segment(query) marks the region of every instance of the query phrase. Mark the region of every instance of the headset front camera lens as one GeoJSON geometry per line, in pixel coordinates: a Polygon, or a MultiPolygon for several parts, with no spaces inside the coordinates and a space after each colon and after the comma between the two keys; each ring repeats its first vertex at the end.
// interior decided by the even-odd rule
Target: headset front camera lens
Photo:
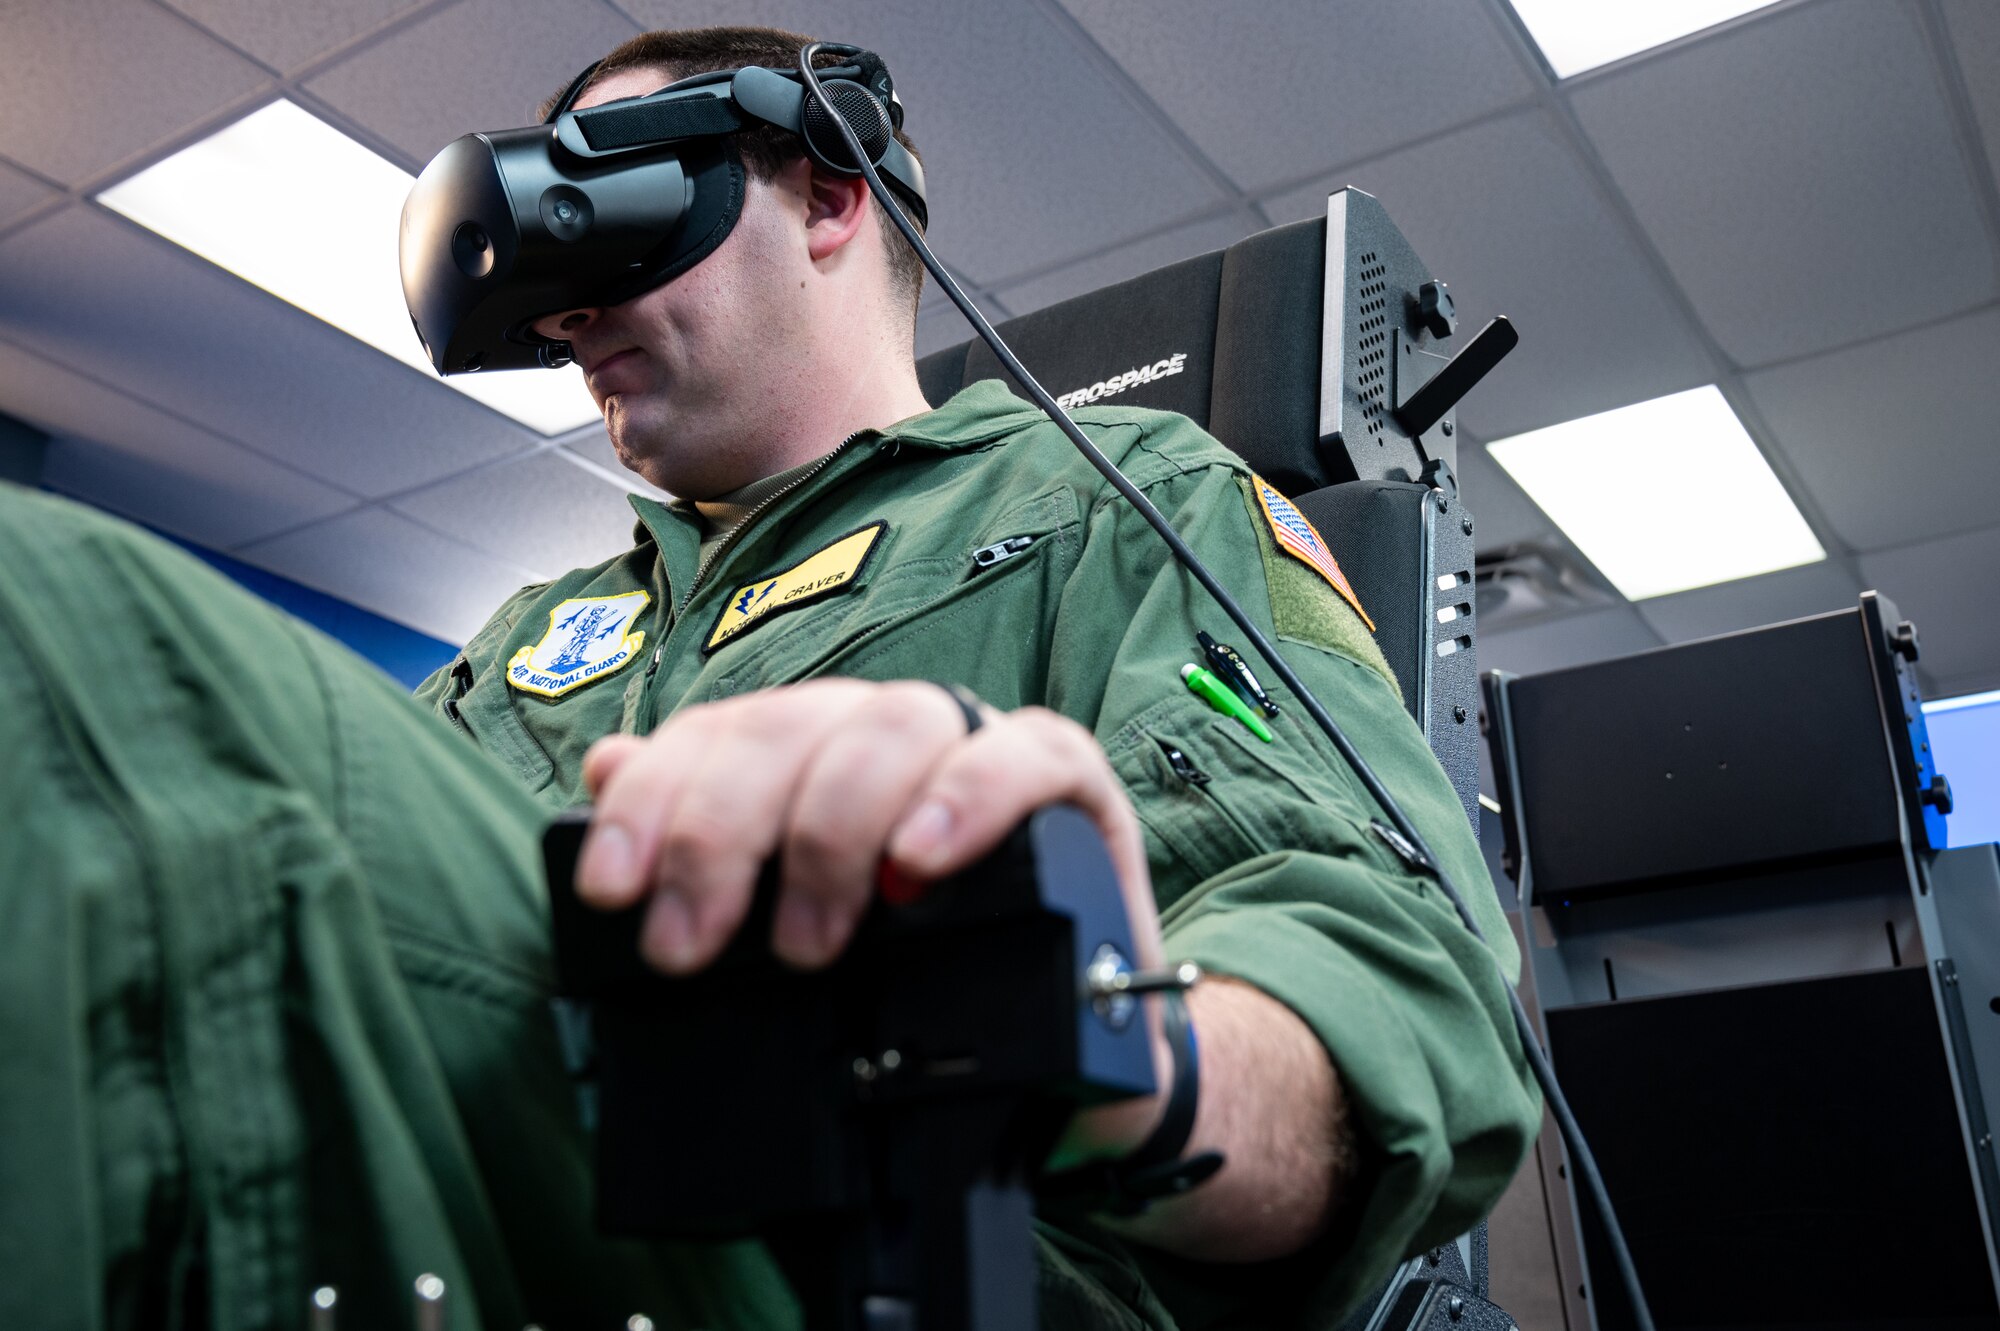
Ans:
{"type": "Polygon", "coordinates": [[[453,259],[462,272],[474,279],[485,277],[492,271],[494,264],[493,247],[487,234],[478,223],[469,221],[460,224],[453,234],[451,244],[453,259]]]}

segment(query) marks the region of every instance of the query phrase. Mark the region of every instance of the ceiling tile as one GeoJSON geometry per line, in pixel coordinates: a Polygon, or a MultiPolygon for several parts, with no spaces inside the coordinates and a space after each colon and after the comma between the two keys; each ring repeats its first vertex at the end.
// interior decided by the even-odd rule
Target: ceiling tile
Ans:
{"type": "Polygon", "coordinates": [[[464,133],[531,125],[537,104],[560,90],[579,71],[637,32],[636,27],[604,4],[581,2],[550,4],[543,0],[463,0],[400,31],[308,81],[307,90],[422,164],[464,133]]]}
{"type": "Polygon", "coordinates": [[[1639,602],[1637,608],[1650,625],[1666,642],[1675,643],[1748,629],[1856,606],[1861,586],[1859,578],[1848,560],[1836,559],[1639,602]]]}
{"type": "Polygon", "coordinates": [[[1953,53],[1962,74],[1984,144],[1988,168],[1995,178],[2000,180],[2000,7],[1987,0],[1940,0],[1953,53]]]}
{"type": "Polygon", "coordinates": [[[555,450],[477,470],[393,500],[393,509],[483,552],[551,577],[573,568],[595,565],[631,547],[635,516],[626,491],[592,474],[555,450]]]}
{"type": "Polygon", "coordinates": [[[1946,677],[1938,677],[1925,674],[1920,666],[1919,671],[1925,699],[1940,700],[2000,690],[2000,657],[1991,664],[1965,674],[1946,677]]]}
{"type": "Polygon", "coordinates": [[[55,435],[45,460],[43,481],[53,488],[218,550],[300,525],[354,504],[353,497],[13,346],[0,343],[0,411],[31,422],[55,435]]]}
{"type": "Polygon", "coordinates": [[[1246,189],[1259,189],[1371,156],[1535,95],[1535,87],[1479,0],[1440,0],[1419,5],[1400,0],[1265,0],[1256,4],[1217,4],[1210,0],[1157,0],[1136,10],[1127,0],[1058,0],[1222,170],[1246,189]]]}
{"type": "Polygon", "coordinates": [[[1739,364],[1760,365],[1950,315],[1989,300],[1995,289],[1994,255],[1952,129],[1934,65],[1909,7],[1868,0],[1829,0],[1807,5],[1581,85],[1571,102],[1615,178],[1717,341],[1739,364]]]}
{"type": "Polygon", "coordinates": [[[2000,617],[1992,613],[1994,571],[2000,568],[2000,526],[1860,557],[1864,582],[1894,603],[1900,616],[1913,621],[1919,630],[1922,648],[1921,669],[1927,681],[1975,675],[2000,666],[2000,617]]]}
{"type": "Polygon", "coordinates": [[[1325,215],[1328,191],[1350,184],[1376,196],[1429,268],[1449,285],[1458,309],[1460,345],[1496,314],[1507,314],[1521,336],[1520,346],[1466,397],[1458,418],[1465,427],[1490,440],[1712,382],[1713,363],[1545,113],[1538,110],[1477,126],[1361,166],[1268,201],[1265,209],[1278,223],[1325,215]]]}
{"type": "Polygon", "coordinates": [[[616,484],[661,499],[668,498],[667,493],[626,468],[618,456],[605,431],[600,427],[580,438],[570,440],[565,446],[573,456],[583,459],[597,468],[616,484]]]}
{"type": "Polygon", "coordinates": [[[370,507],[235,551],[240,559],[454,644],[466,642],[510,594],[537,579],[527,570],[477,552],[380,507],[370,507]]]}
{"type": "Polygon", "coordinates": [[[1221,249],[1252,234],[1254,228],[1243,217],[1233,214],[1180,226],[1022,282],[1000,287],[996,292],[1014,315],[1024,314],[1075,295],[1079,295],[1141,275],[1184,259],[1221,249]]]}
{"type": "MultiPolygon", "coordinates": [[[[847,21],[818,0],[744,0],[730,8],[730,20],[825,34],[867,46],[884,56],[909,115],[907,127],[925,160],[932,216],[929,238],[943,260],[987,286],[1214,208],[1223,197],[1185,158],[1168,135],[1110,84],[1070,36],[1029,3],[985,0],[882,0],[847,21]]],[[[686,27],[714,21],[713,0],[627,0],[624,7],[650,27],[686,27]]]]}
{"type": "Polygon", "coordinates": [[[269,82],[265,71],[155,5],[127,0],[65,0],[55,3],[9,3],[0,14],[6,40],[0,42],[0,153],[50,178],[73,185],[145,151],[269,82]]]}
{"type": "Polygon", "coordinates": [[[1834,529],[1857,549],[1876,549],[1992,523],[2000,490],[2000,374],[2000,311],[1989,310],[1857,347],[1747,375],[1745,381],[1774,439],[1834,529]]]}
{"type": "Polygon", "coordinates": [[[140,451],[82,439],[58,437],[51,442],[41,481],[52,490],[214,550],[225,551],[242,542],[260,539],[353,506],[358,501],[273,465],[239,447],[190,429],[172,441],[171,452],[140,451]]]}
{"type": "Polygon", "coordinates": [[[1549,537],[1558,530],[1553,522],[1487,454],[1482,446],[1461,435],[1456,469],[1463,501],[1475,519],[1475,549],[1484,552],[1549,537]]]}
{"type": "Polygon", "coordinates": [[[422,6],[431,0],[283,0],[160,0],[226,42],[273,67],[287,71],[377,29],[400,14],[422,6]]]}
{"type": "Polygon", "coordinates": [[[0,228],[57,196],[57,192],[27,174],[0,162],[0,228]]]}
{"type": "Polygon", "coordinates": [[[91,376],[347,490],[371,496],[421,484],[498,455],[525,450],[537,438],[524,428],[171,244],[91,206],[74,206],[0,239],[0,335],[62,364],[89,367],[91,376]]]}
{"type": "Polygon", "coordinates": [[[1633,654],[1660,646],[1661,640],[1632,608],[1622,606],[1570,616],[1507,632],[1481,632],[1476,643],[1480,671],[1500,669],[1519,674],[1531,674],[1633,654]]]}

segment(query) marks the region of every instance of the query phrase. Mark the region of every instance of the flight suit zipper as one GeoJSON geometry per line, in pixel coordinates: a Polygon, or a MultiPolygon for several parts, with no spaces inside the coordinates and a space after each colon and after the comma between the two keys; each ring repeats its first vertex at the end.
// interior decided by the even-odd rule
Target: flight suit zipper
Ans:
{"type": "Polygon", "coordinates": [[[817,476],[869,430],[865,429],[852,433],[832,451],[821,458],[804,472],[756,505],[699,563],[687,595],[683,598],[676,614],[676,620],[685,611],[704,584],[707,575],[765,512],[817,476]]]}
{"type": "MultiPolygon", "coordinates": [[[[694,568],[694,577],[668,625],[680,624],[680,618],[708,580],[708,573],[724,555],[728,553],[766,510],[823,472],[859,438],[867,434],[866,430],[857,430],[811,467],[775,494],[769,494],[739,522],[694,568]]],[[[652,653],[652,660],[646,663],[646,673],[640,676],[640,688],[652,686],[652,677],[660,672],[660,662],[666,659],[666,635],[673,631],[665,627],[652,653]]]]}
{"type": "Polygon", "coordinates": [[[973,551],[974,573],[986,570],[1025,551],[1032,546],[1037,538],[1033,536],[1024,535],[1006,539],[973,551]]]}
{"type": "Polygon", "coordinates": [[[1196,767],[1180,748],[1164,740],[1160,740],[1160,746],[1173,773],[1184,783],[1198,787],[1208,785],[1211,776],[1196,767]]]}
{"type": "MultiPolygon", "coordinates": [[[[687,592],[675,610],[670,624],[677,624],[705,583],[707,576],[725,554],[735,546],[761,516],[781,500],[792,494],[827,468],[870,430],[864,429],[850,434],[833,450],[821,458],[803,473],[756,505],[727,535],[700,560],[687,592]]],[[[655,648],[640,684],[641,689],[648,687],[663,661],[666,634],[670,629],[663,630],[662,640],[655,648]]]]}

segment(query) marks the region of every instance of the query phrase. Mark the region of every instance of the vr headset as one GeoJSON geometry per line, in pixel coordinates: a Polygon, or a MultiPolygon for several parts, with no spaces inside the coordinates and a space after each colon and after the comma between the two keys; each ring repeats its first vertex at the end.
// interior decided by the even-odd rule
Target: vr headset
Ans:
{"type": "MultiPolygon", "coordinates": [[[[744,204],[746,177],[733,135],[763,124],[797,135],[814,164],[841,176],[863,175],[832,116],[807,90],[798,71],[751,66],[696,75],[649,94],[579,111],[571,108],[599,67],[594,64],[576,77],[542,126],[465,135],[444,148],[422,171],[404,207],[400,230],[400,271],[406,302],[427,354],[440,374],[567,365],[571,346],[536,335],[531,322],[556,311],[617,304],[664,284],[708,256],[734,228],[744,204]]],[[[922,167],[894,138],[904,113],[881,58],[856,46],[827,46],[845,63],[813,71],[873,165],[920,225],[928,223],[922,167]]]]}

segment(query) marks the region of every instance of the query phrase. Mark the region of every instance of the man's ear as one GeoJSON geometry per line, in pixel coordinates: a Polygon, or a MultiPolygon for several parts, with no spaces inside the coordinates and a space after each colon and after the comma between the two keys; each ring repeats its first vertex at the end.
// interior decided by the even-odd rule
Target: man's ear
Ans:
{"type": "Polygon", "coordinates": [[[870,191],[865,178],[837,176],[815,167],[811,160],[801,158],[787,170],[802,170],[805,178],[799,182],[806,204],[805,219],[809,256],[815,263],[833,256],[858,234],[870,214],[870,191]]]}

